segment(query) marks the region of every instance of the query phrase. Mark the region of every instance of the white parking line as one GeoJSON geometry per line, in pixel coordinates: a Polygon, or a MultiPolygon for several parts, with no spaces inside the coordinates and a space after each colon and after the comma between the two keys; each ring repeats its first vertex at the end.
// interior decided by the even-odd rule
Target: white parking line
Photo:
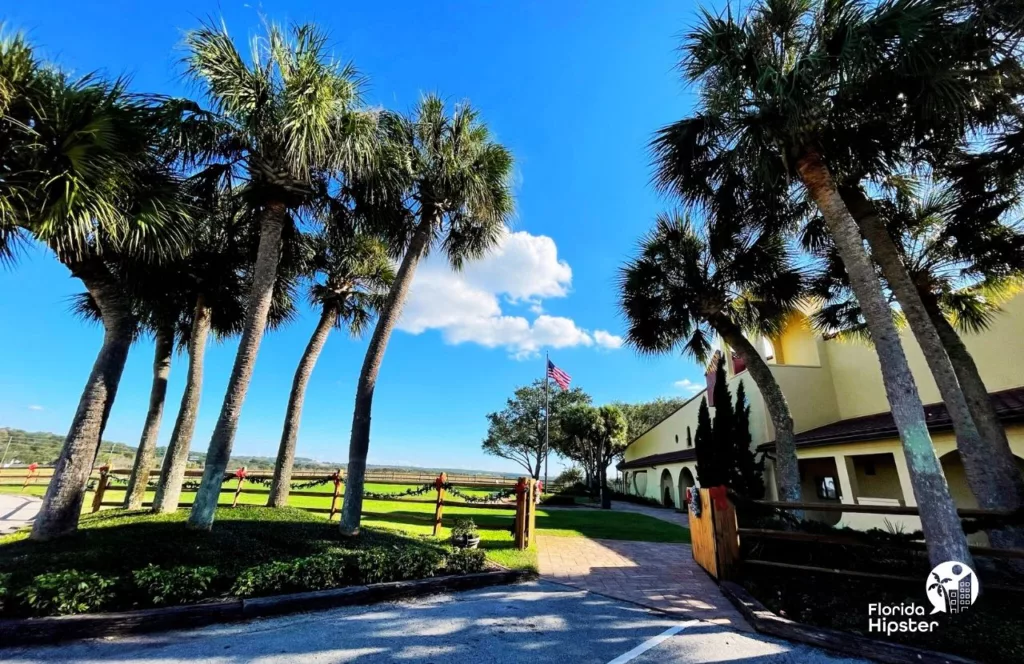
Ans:
{"type": "Polygon", "coordinates": [[[676,625],[670,628],[658,635],[641,644],[629,651],[610,661],[608,664],[625,664],[658,645],[686,628],[700,623],[700,620],[691,620],[676,625]]]}

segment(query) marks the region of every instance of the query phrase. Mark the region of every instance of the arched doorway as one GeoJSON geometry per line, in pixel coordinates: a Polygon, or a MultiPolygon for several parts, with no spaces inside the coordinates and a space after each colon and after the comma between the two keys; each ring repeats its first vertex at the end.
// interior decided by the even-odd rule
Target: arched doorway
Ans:
{"type": "Polygon", "coordinates": [[[674,507],[675,503],[672,491],[672,480],[670,472],[668,469],[664,469],[661,475],[661,498],[662,504],[666,507],[674,507]]]}
{"type": "Polygon", "coordinates": [[[689,468],[684,467],[679,475],[678,490],[679,502],[680,500],[681,507],[686,501],[687,490],[695,485],[695,480],[691,471],[689,468]]]}

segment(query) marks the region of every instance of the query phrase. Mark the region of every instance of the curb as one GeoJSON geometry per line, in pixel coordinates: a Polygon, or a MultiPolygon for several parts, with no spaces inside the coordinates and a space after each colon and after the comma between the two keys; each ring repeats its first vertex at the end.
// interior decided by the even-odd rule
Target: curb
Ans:
{"type": "Polygon", "coordinates": [[[855,657],[866,658],[889,664],[919,664],[923,662],[932,662],[940,664],[977,664],[976,661],[957,656],[889,642],[881,641],[834,629],[810,626],[781,617],[770,611],[742,587],[733,582],[723,581],[719,586],[724,595],[730,600],[757,632],[810,645],[855,657]]]}
{"type": "Polygon", "coordinates": [[[0,620],[0,642],[5,646],[49,644],[60,641],[125,635],[196,627],[292,613],[379,602],[389,600],[516,583],[534,577],[532,572],[504,570],[457,576],[446,576],[410,581],[401,581],[240,600],[224,600],[190,605],[119,612],[36,618],[0,620]]]}

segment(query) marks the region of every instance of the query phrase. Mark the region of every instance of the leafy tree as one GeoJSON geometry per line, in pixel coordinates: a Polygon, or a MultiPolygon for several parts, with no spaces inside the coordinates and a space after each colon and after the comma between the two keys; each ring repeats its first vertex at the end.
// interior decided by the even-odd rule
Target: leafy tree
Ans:
{"type": "MultiPolygon", "coordinates": [[[[782,237],[770,230],[757,230],[749,224],[736,224],[737,217],[722,218],[719,227],[738,230],[707,238],[678,213],[659,216],[654,229],[640,242],[640,255],[620,270],[620,305],[628,322],[627,343],[642,353],[665,353],[677,348],[707,365],[711,358],[712,340],[717,333],[742,358],[765,400],[766,407],[775,427],[778,462],[775,469],[781,500],[800,501],[800,486],[792,418],[785,396],[766,362],[744,333],[772,336],[777,334],[804,294],[802,274],[794,267],[782,237]]],[[[699,430],[695,445],[700,446],[699,430]]]]}
{"type": "Polygon", "coordinates": [[[450,114],[440,96],[424,95],[411,117],[387,114],[382,118],[388,169],[382,179],[388,181],[388,189],[401,189],[406,214],[393,214],[396,246],[404,247],[404,255],[385,304],[381,309],[363,362],[357,386],[349,451],[348,474],[340,526],[342,533],[355,535],[359,528],[375,386],[390,336],[400,317],[419,261],[435,246],[442,250],[453,269],[460,270],[466,261],[481,257],[496,245],[506,230],[506,224],[513,210],[511,182],[513,158],[507,149],[493,140],[477,111],[467,104],[457,105],[450,114]]]}
{"type": "Polygon", "coordinates": [[[625,450],[627,422],[621,411],[613,405],[597,407],[586,405],[577,405],[564,412],[561,423],[561,432],[562,448],[568,457],[594,468],[599,481],[602,509],[611,509],[611,492],[608,485],[607,468],[617,456],[625,450]]]}
{"type": "Polygon", "coordinates": [[[89,477],[137,324],[130,298],[109,267],[120,260],[145,258],[158,263],[181,250],[188,213],[174,166],[176,155],[170,148],[172,127],[181,120],[187,105],[177,101],[129,92],[125,80],[106,80],[92,75],[74,79],[55,68],[40,65],[25,40],[17,37],[0,39],[0,98],[5,109],[0,131],[0,169],[4,174],[0,190],[0,256],[12,261],[18,245],[29,236],[47,247],[82,282],[100,312],[105,337],[81,398],[31,536],[44,541],[76,530],[89,477]]]}
{"type": "Polygon", "coordinates": [[[631,442],[655,425],[663,420],[680,408],[687,400],[680,398],[667,398],[659,397],[651,401],[631,404],[626,402],[616,401],[611,404],[620,409],[627,421],[627,440],[631,442]]]}
{"type": "MultiPolygon", "coordinates": [[[[531,385],[518,388],[503,410],[488,414],[488,433],[482,444],[484,453],[517,462],[533,479],[539,479],[543,466],[545,451],[545,389],[543,381],[537,380],[531,385]]],[[[559,443],[563,439],[562,416],[572,407],[591,404],[591,397],[578,387],[562,390],[556,387],[551,389],[548,400],[550,405],[549,437],[551,449],[564,456],[564,449],[559,443]]]]}
{"type": "Polygon", "coordinates": [[[900,118],[899,127],[914,125],[901,116],[926,115],[933,104],[946,105],[943,96],[962,70],[954,67],[947,72],[946,85],[936,86],[925,77],[913,79],[923,61],[944,60],[946,44],[962,42],[963,15],[972,9],[938,2],[861,4],[852,2],[811,4],[801,0],[774,0],[757,4],[741,17],[704,15],[699,26],[686,36],[682,69],[688,82],[700,84],[698,112],[661,130],[654,140],[659,184],[698,204],[723,181],[768,193],[785,191],[789,178],[796,178],[821,215],[846,269],[876,349],[892,411],[906,455],[932,563],[954,559],[970,563],[970,553],[926,426],[923,407],[877,274],[864,248],[862,233],[839,191],[845,172],[834,170],[853,163],[873,174],[877,165],[897,162],[906,143],[885,129],[893,118],[900,118]],[[909,86],[914,110],[906,111],[904,83],[909,86]]]}
{"type": "Polygon", "coordinates": [[[351,175],[368,168],[376,148],[376,114],[360,109],[362,80],[351,65],[339,64],[327,54],[327,36],[312,25],[298,25],[287,31],[275,25],[268,25],[266,35],[253,41],[253,61],[246,63],[224,27],[207,24],[186,34],[187,75],[202,88],[212,107],[220,139],[215,145],[225,176],[245,181],[245,199],[259,220],[260,237],[239,345],[222,407],[210,441],[203,477],[188,522],[190,528],[211,529],[223,477],[231,452],[237,426],[272,303],[281,254],[282,234],[295,217],[324,206],[328,180],[339,174],[351,175]]]}
{"type": "Polygon", "coordinates": [[[356,232],[350,222],[335,221],[313,239],[313,254],[309,269],[312,282],[309,288],[309,300],[320,309],[320,317],[297,367],[290,394],[268,502],[269,507],[284,507],[287,503],[302,409],[307,385],[313,369],[332,329],[346,326],[353,337],[358,337],[365,329],[381,305],[394,278],[394,271],[385,246],[380,240],[356,232]]]}

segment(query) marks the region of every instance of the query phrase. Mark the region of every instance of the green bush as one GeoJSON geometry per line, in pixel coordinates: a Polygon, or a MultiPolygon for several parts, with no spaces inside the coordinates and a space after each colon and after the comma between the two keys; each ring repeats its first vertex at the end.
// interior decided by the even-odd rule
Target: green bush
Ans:
{"type": "Polygon", "coordinates": [[[576,499],[574,495],[560,494],[548,494],[543,497],[540,504],[550,506],[576,506],[576,499]]]}
{"type": "Polygon", "coordinates": [[[299,559],[293,562],[291,581],[292,586],[297,589],[308,590],[326,589],[339,587],[350,584],[354,576],[354,562],[355,554],[348,552],[341,553],[325,553],[299,559]]]}
{"type": "Polygon", "coordinates": [[[217,569],[212,567],[195,567],[181,566],[168,569],[151,564],[144,568],[133,572],[134,583],[141,592],[147,602],[157,606],[172,604],[182,604],[199,600],[213,593],[215,580],[218,574],[217,569]]]}
{"type": "Polygon", "coordinates": [[[247,597],[285,593],[293,590],[292,580],[295,568],[295,562],[277,561],[245,569],[237,578],[230,592],[236,596],[247,597]]]}
{"type": "Polygon", "coordinates": [[[4,607],[6,599],[10,593],[11,577],[11,573],[0,573],[0,611],[2,611],[4,607]]]}
{"type": "Polygon", "coordinates": [[[115,580],[102,577],[98,574],[79,572],[73,569],[60,572],[37,575],[32,582],[20,591],[19,595],[23,602],[38,615],[66,615],[94,611],[104,606],[114,595],[115,580]]]}
{"type": "Polygon", "coordinates": [[[446,563],[444,570],[446,574],[467,574],[480,572],[484,569],[485,563],[485,552],[480,549],[455,549],[447,555],[446,563]]]}

